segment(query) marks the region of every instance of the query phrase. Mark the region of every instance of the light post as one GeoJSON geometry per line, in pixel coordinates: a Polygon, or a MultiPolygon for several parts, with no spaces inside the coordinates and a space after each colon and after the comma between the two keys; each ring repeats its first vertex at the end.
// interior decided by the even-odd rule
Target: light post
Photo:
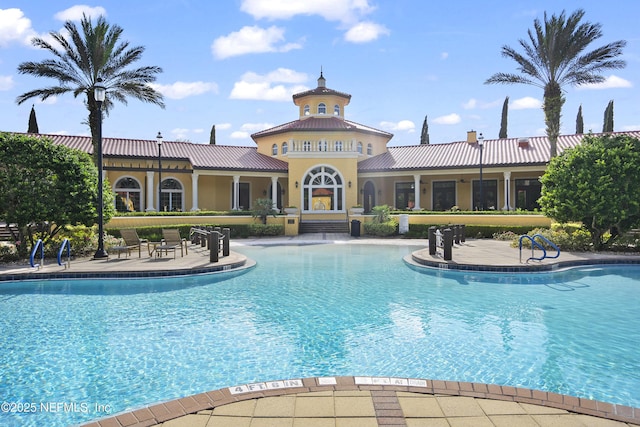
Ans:
{"type": "Polygon", "coordinates": [[[161,159],[161,148],[163,140],[163,138],[161,134],[161,132],[158,132],[156,139],[158,147],[158,167],[159,175],[158,173],[159,178],[158,203],[158,212],[162,211],[161,210],[161,206],[162,182],[162,175],[161,170],[162,172],[161,159]]]}
{"type": "Polygon", "coordinates": [[[97,159],[98,179],[98,199],[97,203],[98,215],[98,247],[94,255],[94,259],[99,259],[108,257],[108,253],[104,249],[103,211],[103,161],[102,138],[102,103],[104,102],[106,95],[106,88],[102,83],[102,79],[99,77],[94,85],[94,99],[96,102],[96,109],[98,116],[97,139],[97,145],[98,155],[97,159]]]}
{"type": "Polygon", "coordinates": [[[483,182],[483,165],[482,161],[483,157],[483,151],[484,139],[482,134],[481,132],[478,138],[478,144],[480,152],[480,162],[479,160],[480,166],[479,174],[480,184],[480,210],[484,212],[484,205],[483,182]]]}

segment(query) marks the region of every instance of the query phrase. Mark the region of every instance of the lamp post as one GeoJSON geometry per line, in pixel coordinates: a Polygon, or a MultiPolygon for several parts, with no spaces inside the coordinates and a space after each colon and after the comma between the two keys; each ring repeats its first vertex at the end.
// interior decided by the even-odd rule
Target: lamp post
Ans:
{"type": "Polygon", "coordinates": [[[159,175],[158,173],[159,178],[158,203],[158,212],[162,211],[161,210],[161,206],[162,184],[162,175],[161,170],[162,172],[161,159],[161,148],[163,140],[163,138],[161,134],[161,132],[158,132],[156,139],[158,147],[158,167],[159,175]]]}
{"type": "Polygon", "coordinates": [[[103,161],[102,138],[102,103],[104,102],[106,95],[106,88],[102,83],[102,79],[99,77],[94,85],[94,99],[96,102],[96,109],[98,117],[97,138],[98,142],[97,144],[98,156],[97,160],[98,176],[98,199],[97,203],[98,217],[98,247],[94,255],[94,259],[99,259],[108,257],[108,253],[104,249],[103,211],[103,161]]]}
{"type": "Polygon", "coordinates": [[[482,161],[483,157],[483,152],[484,138],[481,132],[478,138],[478,144],[480,152],[480,159],[479,163],[480,163],[479,167],[480,167],[479,173],[480,185],[480,210],[484,212],[484,205],[483,182],[483,165],[482,161]]]}

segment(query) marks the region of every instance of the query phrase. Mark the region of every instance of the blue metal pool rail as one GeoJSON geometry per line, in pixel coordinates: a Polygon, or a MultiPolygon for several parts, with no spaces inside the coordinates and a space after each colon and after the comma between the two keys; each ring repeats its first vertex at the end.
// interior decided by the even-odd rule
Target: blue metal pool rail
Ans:
{"type": "Polygon", "coordinates": [[[43,243],[41,239],[38,239],[32,250],[30,257],[30,263],[31,267],[38,268],[38,269],[42,266],[44,265],[44,248],[43,243]],[[42,250],[41,251],[41,262],[37,264],[34,261],[34,259],[38,249],[42,250]]]}
{"type": "Polygon", "coordinates": [[[547,258],[553,259],[554,258],[558,258],[560,254],[560,250],[558,246],[540,234],[534,234],[533,236],[525,235],[521,235],[519,239],[520,263],[522,263],[522,241],[525,239],[530,239],[531,245],[532,255],[525,261],[535,260],[540,261],[547,258]],[[542,242],[546,244],[555,250],[556,254],[552,256],[551,255],[547,255],[547,251],[543,245],[535,241],[536,237],[543,241],[542,242]],[[543,252],[541,257],[535,257],[534,254],[535,247],[539,249],[543,252]]]}
{"type": "Polygon", "coordinates": [[[60,247],[58,252],[57,259],[58,265],[62,266],[63,264],[66,268],[70,267],[70,244],[69,239],[65,238],[62,243],[60,247]],[[62,258],[65,247],[66,247],[67,251],[67,261],[63,263],[62,258]]]}

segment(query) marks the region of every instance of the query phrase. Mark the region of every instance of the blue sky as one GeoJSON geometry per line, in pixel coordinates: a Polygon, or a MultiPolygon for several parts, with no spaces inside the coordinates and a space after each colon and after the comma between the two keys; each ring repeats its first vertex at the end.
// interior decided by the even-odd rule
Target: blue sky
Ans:
{"type": "Polygon", "coordinates": [[[166,139],[208,143],[211,126],[216,125],[217,144],[254,146],[249,134],[298,118],[291,94],[316,87],[321,66],[329,88],[353,95],[344,115],[350,120],[395,134],[390,145],[418,145],[424,117],[428,117],[431,144],[464,140],[469,129],[482,132],[487,139],[498,138],[503,100],[509,95],[508,137],[544,135],[544,117],[541,109],[542,89],[532,86],[483,84],[495,72],[516,72],[515,62],[500,56],[502,45],[518,48],[518,39],[525,38],[536,17],[584,8],[586,21],[602,23],[603,35],[592,48],[622,39],[628,42],[624,52],[627,68],[605,72],[606,83],[596,87],[566,87],[562,121],[562,134],[574,134],[577,109],[582,105],[586,131],[601,132],[605,107],[614,99],[615,131],[640,129],[640,33],[636,19],[640,14],[640,2],[629,0],[615,2],[549,1],[458,1],[454,3],[417,0],[190,0],[77,2],[62,0],[1,0],[0,13],[0,131],[26,132],[31,104],[35,104],[40,133],[88,135],[87,112],[81,99],[68,94],[43,102],[37,101],[16,105],[17,95],[55,82],[17,74],[19,63],[52,58],[44,51],[30,47],[29,37],[61,30],[65,20],[78,20],[83,12],[93,16],[104,14],[108,22],[124,28],[122,39],[147,50],[136,66],[155,65],[163,68],[155,87],[165,95],[166,109],[130,99],[127,105],[117,103],[104,122],[103,135],[112,137],[153,139],[160,130],[166,139]]]}

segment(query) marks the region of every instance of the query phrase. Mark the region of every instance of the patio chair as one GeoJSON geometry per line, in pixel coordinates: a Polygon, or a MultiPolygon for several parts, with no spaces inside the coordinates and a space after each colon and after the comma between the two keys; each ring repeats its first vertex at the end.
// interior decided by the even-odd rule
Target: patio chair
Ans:
{"type": "Polygon", "coordinates": [[[139,258],[141,257],[141,246],[149,243],[144,239],[140,239],[135,229],[121,229],[120,232],[122,238],[125,244],[121,246],[113,246],[110,250],[118,253],[119,259],[122,252],[126,252],[127,256],[130,255],[132,250],[138,248],[139,258]]]}
{"type": "Polygon", "coordinates": [[[162,229],[163,239],[162,246],[157,249],[165,250],[173,248],[174,252],[179,247],[181,251],[181,257],[188,253],[187,240],[181,237],[178,229],[162,229]]]}

